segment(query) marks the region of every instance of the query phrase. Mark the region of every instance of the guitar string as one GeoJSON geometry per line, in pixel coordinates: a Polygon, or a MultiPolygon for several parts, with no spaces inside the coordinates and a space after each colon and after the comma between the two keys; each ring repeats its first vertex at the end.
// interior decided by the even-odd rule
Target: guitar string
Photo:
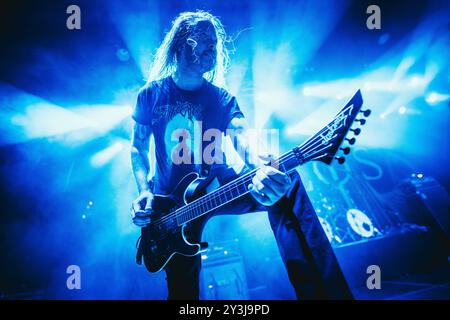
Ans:
{"type": "MultiPolygon", "coordinates": [[[[188,204],[189,207],[196,206],[192,208],[182,207],[167,215],[155,221],[155,225],[159,225],[164,223],[173,217],[176,218],[176,223],[180,220],[186,220],[178,218],[187,218],[188,220],[182,222],[181,224],[186,223],[235,199],[244,195],[250,191],[247,189],[244,193],[240,194],[239,188],[247,184],[252,180],[247,181],[250,176],[255,173],[259,168],[249,172],[235,181],[226,184],[211,194],[199,198],[188,204]],[[196,215],[192,219],[188,215],[194,213],[194,209],[202,209],[201,206],[208,204],[215,198],[225,195],[225,199],[227,200],[226,193],[230,191],[233,198],[233,189],[237,189],[239,195],[235,198],[225,202],[225,203],[218,205],[213,204],[213,208],[204,212],[200,215],[196,215]]],[[[309,140],[302,146],[298,147],[299,151],[303,153],[303,148],[310,149],[311,145],[316,144],[316,141],[321,133],[329,129],[326,125],[320,132],[316,134],[314,138],[309,140]]],[[[291,150],[276,160],[283,165],[289,161],[298,159],[295,153],[291,150]]],[[[309,157],[311,153],[315,153],[317,149],[305,154],[304,159],[309,157]]],[[[344,113],[348,108],[342,110],[338,115],[344,113]]],[[[331,145],[327,145],[324,149],[329,148],[331,145]]],[[[332,123],[336,120],[334,120],[329,123],[332,123]]]]}
{"type": "MultiPolygon", "coordinates": [[[[195,205],[199,206],[209,203],[213,203],[210,201],[216,197],[220,197],[228,192],[232,192],[234,188],[239,188],[238,183],[243,182],[247,182],[244,174],[238,181],[231,182],[215,190],[212,194],[206,195],[188,204],[191,206],[195,205]]],[[[299,151],[306,154],[305,158],[309,157],[312,152],[313,154],[315,150],[311,151],[309,150],[311,146],[316,144],[320,134],[329,128],[325,127],[311,139],[303,145],[299,147],[299,151]],[[304,152],[307,150],[311,152],[308,153],[304,152]]],[[[283,155],[275,161],[281,162],[285,161],[286,162],[296,158],[295,152],[293,155],[291,151],[283,155]]],[[[183,207],[178,209],[173,213],[181,215],[185,214],[184,209],[189,210],[195,210],[193,209],[188,209],[183,207]]],[[[160,219],[164,221],[164,218],[170,219],[173,216],[169,215],[164,216],[160,219]]],[[[327,144],[323,149],[329,148],[331,146],[327,144]]],[[[250,175],[255,172],[251,171],[245,175],[250,175]]],[[[345,108],[341,113],[345,112],[346,110],[345,108]]],[[[339,126],[336,130],[340,128],[339,126]]]]}
{"type": "MultiPolygon", "coordinates": [[[[198,217],[211,211],[235,199],[244,195],[250,191],[246,187],[253,179],[253,175],[248,175],[242,177],[236,181],[230,183],[224,186],[225,188],[218,193],[213,196],[219,198],[221,198],[223,195],[226,201],[217,205],[213,204],[212,208],[207,207],[201,214],[194,217],[190,217],[189,214],[194,213],[195,209],[203,209],[200,207],[209,203],[212,203],[211,200],[204,200],[200,203],[196,203],[194,209],[187,209],[181,210],[176,215],[172,215],[177,219],[178,224],[180,219],[182,224],[183,224],[198,217]],[[232,199],[228,199],[226,193],[231,193],[232,199]],[[234,189],[238,194],[236,197],[232,194],[234,189]],[[242,187],[245,187],[244,192],[241,191],[242,187]]],[[[254,173],[257,171],[253,171],[249,173],[254,173]]],[[[289,160],[294,158],[290,158],[289,160]]],[[[222,199],[219,200],[222,201],[222,199]]]]}
{"type": "MultiPolygon", "coordinates": [[[[233,189],[237,189],[240,187],[245,186],[246,183],[250,182],[251,180],[247,182],[246,179],[254,177],[250,175],[255,173],[259,168],[250,171],[239,178],[235,181],[230,182],[217,189],[211,194],[206,195],[200,198],[195,200],[188,204],[190,206],[194,205],[199,206],[206,204],[211,199],[205,199],[211,196],[218,197],[223,196],[226,192],[230,192],[232,188],[233,189]]],[[[188,212],[184,210],[193,210],[182,207],[173,212],[155,221],[155,224],[158,225],[165,222],[173,217],[180,216],[188,212]]],[[[289,155],[290,157],[287,158],[286,161],[292,160],[296,158],[295,156],[289,155]]],[[[281,158],[276,161],[281,161],[281,158]]],[[[246,193],[239,195],[241,196],[246,193]]],[[[284,156],[288,156],[287,154],[284,156]]],[[[292,151],[288,152],[291,153],[292,151]]]]}
{"type": "MultiPolygon", "coordinates": [[[[220,203],[222,201],[221,197],[223,196],[228,201],[228,198],[227,193],[231,194],[232,200],[241,196],[245,195],[250,190],[244,189],[244,192],[241,191],[241,188],[246,186],[251,182],[256,171],[252,171],[247,174],[236,181],[228,183],[221,188],[221,190],[218,190],[212,194],[206,196],[199,199],[201,201],[192,202],[189,204],[190,208],[181,208],[169,215],[167,215],[158,221],[160,223],[165,223],[169,219],[176,217],[177,223],[185,223],[193,219],[188,215],[194,213],[198,209],[202,209],[203,213],[201,215],[202,215],[219,207],[230,201],[223,202],[225,203],[220,203]],[[211,201],[215,198],[220,198],[219,206],[211,201]],[[235,191],[239,194],[236,196],[233,195],[233,191],[235,191]],[[205,210],[201,207],[205,205],[208,210],[205,210]],[[213,204],[213,208],[209,208],[209,204],[213,204]]],[[[284,159],[280,160],[281,164],[284,165],[292,160],[297,160],[295,155],[290,154],[284,159]]],[[[196,217],[201,216],[196,214],[196,217]]]]}
{"type": "MultiPolygon", "coordinates": [[[[237,189],[242,186],[242,182],[247,183],[249,182],[245,180],[255,171],[252,170],[246,174],[241,177],[236,181],[228,183],[221,187],[217,189],[211,194],[206,195],[188,204],[190,206],[197,206],[197,208],[203,205],[210,203],[213,199],[221,196],[229,192],[232,194],[233,189],[237,189]],[[241,185],[237,184],[241,183],[241,185]]],[[[320,134],[329,129],[327,126],[320,131],[311,139],[305,142],[305,144],[298,147],[300,152],[305,154],[304,158],[306,159],[313,153],[318,149],[310,151],[311,146],[316,144],[320,134]],[[305,149],[309,151],[308,153],[305,153],[305,149]]],[[[194,208],[189,209],[187,208],[183,207],[176,210],[171,214],[162,217],[155,222],[155,224],[158,222],[163,223],[172,218],[174,215],[179,217],[196,209],[194,208]]],[[[294,159],[296,160],[296,156],[291,150],[276,160],[276,161],[281,162],[287,162],[294,159]]],[[[329,144],[321,149],[329,148],[331,146],[329,144]]],[[[340,114],[345,112],[348,108],[346,108],[340,112],[340,114]]],[[[237,197],[240,197],[246,193],[243,193],[237,197]]],[[[334,120],[330,122],[330,124],[334,122],[334,120]]],[[[336,130],[341,129],[338,127],[336,130]]],[[[322,146],[320,145],[314,148],[322,146]]],[[[283,165],[285,163],[280,163],[283,165]]],[[[216,206],[218,207],[222,205],[216,206]]],[[[210,211],[214,209],[208,210],[210,211]]]]}
{"type": "MultiPolygon", "coordinates": [[[[211,203],[212,199],[225,195],[225,199],[227,200],[226,193],[230,191],[233,198],[233,189],[237,189],[238,194],[237,198],[242,196],[249,192],[248,190],[241,194],[240,194],[239,188],[246,185],[250,182],[248,179],[258,169],[256,169],[249,172],[235,181],[226,184],[221,188],[217,189],[213,194],[206,195],[188,204],[190,207],[195,206],[197,207],[189,208],[183,207],[176,210],[172,213],[161,218],[154,222],[156,226],[166,222],[173,217],[176,218],[177,224],[179,220],[186,220],[178,218],[184,218],[188,213],[187,221],[183,221],[182,224],[186,223],[212,210],[225,204],[230,201],[225,201],[225,203],[218,205],[213,204],[213,208],[204,212],[190,219],[189,214],[193,214],[195,209],[200,209],[201,206],[211,203]]],[[[289,161],[298,159],[295,153],[291,150],[276,160],[283,165],[289,161]]],[[[299,151],[303,153],[303,148],[308,149],[310,148],[311,144],[316,144],[315,140],[317,140],[322,132],[329,128],[325,127],[318,133],[310,141],[299,147],[299,151]]],[[[315,151],[307,153],[306,160],[310,155],[310,153],[314,153],[315,151]]],[[[331,145],[327,145],[324,149],[329,148],[331,145]]],[[[341,113],[346,111],[344,109],[341,113]]]]}
{"type": "MultiPolygon", "coordinates": [[[[252,181],[253,177],[251,174],[247,176],[243,177],[237,181],[232,182],[227,185],[225,189],[221,190],[221,192],[214,197],[220,197],[224,196],[225,200],[224,202],[218,205],[215,205],[211,208],[207,207],[206,210],[203,209],[201,214],[192,216],[188,215],[194,213],[194,209],[189,209],[185,208],[182,213],[181,211],[176,218],[182,218],[177,220],[177,224],[184,224],[201,216],[226,204],[250,192],[247,187],[252,181]],[[238,196],[233,197],[233,189],[238,191],[238,196]],[[226,193],[231,193],[231,199],[228,199],[226,193]],[[241,193],[240,189],[243,187],[244,191],[241,193]],[[178,221],[181,220],[181,222],[178,221]]],[[[298,161],[296,155],[290,155],[283,161],[283,165],[288,162],[292,160],[296,160],[296,166],[298,165],[298,161]]],[[[204,202],[200,204],[196,204],[197,208],[206,203],[204,202]]],[[[256,170],[251,173],[254,173],[258,170],[256,170]]]]}
{"type": "MultiPolygon", "coordinates": [[[[219,197],[230,191],[233,197],[232,188],[237,189],[239,194],[239,188],[252,181],[245,181],[260,168],[257,168],[247,173],[235,181],[228,183],[217,189],[211,194],[206,195],[188,204],[190,206],[197,206],[197,208],[212,201],[211,197],[219,197]]],[[[303,145],[297,147],[299,152],[304,153],[306,149],[308,152],[304,154],[304,159],[310,158],[311,153],[315,153],[321,145],[315,146],[318,141],[316,141],[324,131],[329,130],[329,125],[333,123],[336,119],[334,119],[317,133],[315,135],[312,139],[307,140],[303,145]],[[308,150],[314,146],[312,151],[308,150]]],[[[155,221],[155,225],[159,225],[166,222],[173,217],[178,218],[193,210],[193,208],[189,209],[184,206],[171,213],[155,221]]],[[[276,161],[283,165],[289,161],[298,159],[292,149],[274,161],[276,161]]],[[[336,118],[341,114],[346,112],[353,104],[341,110],[335,118],[336,118]]],[[[219,207],[223,205],[220,205],[212,209],[203,213],[202,215],[219,207]]],[[[250,191],[246,189],[246,192],[237,196],[239,197],[244,195],[250,191]]],[[[321,149],[330,148],[329,144],[321,149]]],[[[183,223],[187,223],[191,219],[183,223]]],[[[341,125],[336,130],[340,129],[341,125]]],[[[194,218],[200,217],[198,215],[194,218]]]]}
{"type": "MultiPolygon", "coordinates": [[[[323,128],[317,133],[315,135],[312,139],[307,140],[304,144],[298,147],[301,152],[310,155],[305,151],[308,150],[310,146],[314,145],[319,141],[315,141],[320,138],[319,135],[330,128],[327,128],[334,122],[339,115],[344,113],[350,108],[354,106],[349,104],[349,106],[341,110],[329,124],[323,128]],[[301,148],[305,148],[304,150],[301,148]]],[[[295,154],[292,156],[292,150],[286,153],[275,161],[284,161],[282,160],[290,161],[289,157],[295,158],[295,154]],[[289,159],[283,159],[287,157],[289,159]]],[[[208,199],[206,199],[208,195],[202,197],[193,201],[189,204],[200,204],[200,200],[211,201],[208,199]]],[[[217,189],[213,192],[215,197],[219,194],[216,193],[227,187],[231,186],[229,183],[217,189]]],[[[253,173],[250,170],[246,175],[253,173]]],[[[244,178],[244,174],[241,178],[244,178]]],[[[335,130],[339,129],[340,127],[336,129],[335,130]]],[[[325,147],[329,147],[328,145],[325,147]]],[[[182,208],[176,209],[178,210],[182,208]]],[[[312,151],[313,152],[316,150],[312,151]]]]}
{"type": "MultiPolygon", "coordinates": [[[[211,203],[211,199],[205,199],[208,197],[220,197],[226,193],[230,191],[233,197],[232,191],[233,189],[237,190],[239,197],[244,195],[250,191],[246,190],[243,194],[239,189],[240,188],[247,185],[251,180],[253,178],[252,174],[254,174],[259,168],[251,171],[247,173],[235,181],[230,182],[221,187],[221,190],[217,189],[214,193],[198,199],[188,204],[189,206],[196,205],[198,209],[201,206],[205,204],[209,201],[211,203]],[[201,200],[203,201],[196,201],[201,200]]],[[[195,209],[188,209],[183,207],[176,210],[172,213],[161,218],[155,221],[156,226],[166,222],[168,219],[181,217],[190,211],[192,212],[195,209]]],[[[276,160],[281,163],[279,165],[284,165],[290,161],[293,160],[297,161],[297,156],[291,151],[276,160]]],[[[215,208],[208,210],[203,213],[206,213],[215,209],[215,208]]],[[[185,223],[193,219],[188,219],[185,223]]],[[[218,206],[217,207],[221,206],[222,204],[218,206]]]]}

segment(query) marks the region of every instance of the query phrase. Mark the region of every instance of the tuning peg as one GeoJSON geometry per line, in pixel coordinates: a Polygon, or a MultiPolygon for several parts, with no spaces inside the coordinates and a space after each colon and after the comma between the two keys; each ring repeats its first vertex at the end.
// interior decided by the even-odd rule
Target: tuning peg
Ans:
{"type": "Polygon", "coordinates": [[[364,125],[366,122],[366,120],[364,119],[355,119],[355,121],[360,123],[360,125],[364,125]]]}
{"type": "Polygon", "coordinates": [[[345,155],[348,155],[350,152],[350,147],[346,147],[344,148],[340,148],[340,150],[342,150],[345,155]]]}
{"type": "Polygon", "coordinates": [[[345,161],[345,157],[335,157],[335,158],[338,162],[339,164],[343,164],[345,161]]]}
{"type": "Polygon", "coordinates": [[[353,132],[355,136],[357,136],[361,133],[361,129],[359,128],[355,128],[357,129],[351,129],[349,130],[353,132]]]}
{"type": "Polygon", "coordinates": [[[351,139],[346,138],[345,140],[348,141],[349,144],[351,145],[355,144],[356,140],[355,138],[351,138],[351,139]]]}
{"type": "Polygon", "coordinates": [[[371,113],[371,110],[369,109],[365,110],[360,110],[361,113],[363,113],[364,117],[368,117],[371,113]]]}

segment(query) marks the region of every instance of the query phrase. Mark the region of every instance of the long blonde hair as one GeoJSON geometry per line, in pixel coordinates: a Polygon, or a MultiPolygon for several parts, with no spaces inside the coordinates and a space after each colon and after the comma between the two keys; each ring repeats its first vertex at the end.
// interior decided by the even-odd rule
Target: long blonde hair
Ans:
{"type": "Polygon", "coordinates": [[[225,86],[225,76],[229,63],[229,53],[225,43],[228,42],[227,36],[223,26],[219,19],[208,12],[199,10],[195,12],[183,12],[173,21],[171,30],[166,34],[164,39],[158,49],[152,63],[147,81],[148,84],[153,81],[158,80],[173,75],[177,67],[177,51],[185,44],[187,39],[192,35],[193,27],[200,21],[207,21],[211,22],[215,29],[217,37],[217,56],[215,68],[204,75],[206,79],[216,85],[221,87],[225,86]]]}

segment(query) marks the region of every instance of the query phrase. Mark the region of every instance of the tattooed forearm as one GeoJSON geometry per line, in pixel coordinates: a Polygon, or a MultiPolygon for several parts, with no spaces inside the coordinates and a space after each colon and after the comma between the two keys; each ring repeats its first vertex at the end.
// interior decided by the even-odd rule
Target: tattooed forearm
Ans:
{"type": "Polygon", "coordinates": [[[148,168],[147,167],[144,163],[142,156],[138,152],[132,151],[131,154],[131,159],[133,172],[137,185],[139,192],[143,191],[144,190],[149,190],[149,187],[147,179],[148,172],[148,168]]]}
{"type": "Polygon", "coordinates": [[[140,150],[145,150],[148,152],[149,147],[150,133],[151,131],[150,126],[137,123],[136,122],[133,128],[132,143],[133,147],[134,146],[140,150]]]}
{"type": "Polygon", "coordinates": [[[131,161],[133,173],[139,190],[139,192],[149,189],[147,178],[149,170],[149,162],[148,157],[149,145],[151,130],[149,126],[138,124],[136,122],[133,128],[132,138],[131,157],[131,161]]]}

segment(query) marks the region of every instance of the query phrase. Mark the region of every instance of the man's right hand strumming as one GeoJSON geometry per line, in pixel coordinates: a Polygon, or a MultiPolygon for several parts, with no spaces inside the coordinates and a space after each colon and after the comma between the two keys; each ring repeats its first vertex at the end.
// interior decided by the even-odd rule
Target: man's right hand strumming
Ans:
{"type": "Polygon", "coordinates": [[[144,227],[148,225],[151,221],[150,216],[152,212],[152,202],[154,197],[152,192],[147,190],[143,190],[136,199],[132,202],[132,219],[134,224],[139,227],[144,227]]]}

